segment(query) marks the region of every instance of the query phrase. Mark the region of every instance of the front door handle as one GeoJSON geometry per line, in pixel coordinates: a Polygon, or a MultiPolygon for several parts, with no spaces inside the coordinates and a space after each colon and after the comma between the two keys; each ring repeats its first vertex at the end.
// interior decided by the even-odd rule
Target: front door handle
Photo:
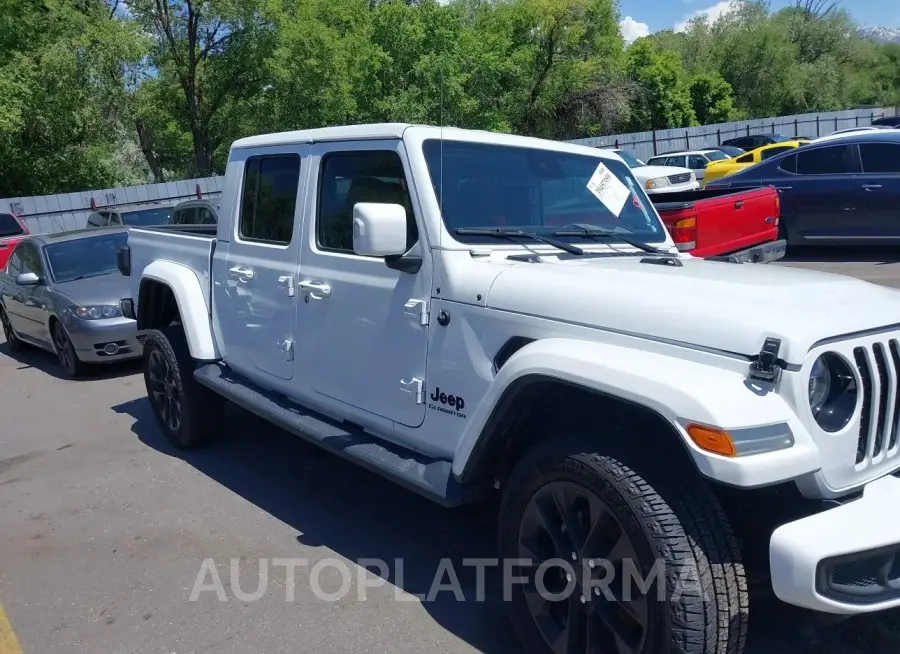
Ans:
{"type": "Polygon", "coordinates": [[[236,266],[229,269],[229,274],[237,278],[241,281],[248,281],[253,279],[255,273],[252,269],[244,266],[236,266]]]}
{"type": "Polygon", "coordinates": [[[882,185],[878,184],[864,184],[863,183],[862,188],[868,191],[882,188],[882,185]]]}
{"type": "Polygon", "coordinates": [[[776,186],[774,187],[778,190],[791,190],[792,188],[792,186],[776,186]]]}
{"type": "Polygon", "coordinates": [[[306,292],[312,297],[316,299],[322,299],[331,295],[331,287],[328,283],[316,280],[303,280],[297,284],[302,290],[306,292]]]}

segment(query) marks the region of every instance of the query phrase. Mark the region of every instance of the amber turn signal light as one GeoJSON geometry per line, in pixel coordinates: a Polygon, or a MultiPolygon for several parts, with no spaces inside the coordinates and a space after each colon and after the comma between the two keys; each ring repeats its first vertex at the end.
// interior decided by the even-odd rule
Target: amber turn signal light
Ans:
{"type": "Polygon", "coordinates": [[[686,430],[696,445],[706,451],[729,457],[734,457],[738,455],[733,441],[727,431],[712,428],[694,424],[686,426],[686,430]]]}

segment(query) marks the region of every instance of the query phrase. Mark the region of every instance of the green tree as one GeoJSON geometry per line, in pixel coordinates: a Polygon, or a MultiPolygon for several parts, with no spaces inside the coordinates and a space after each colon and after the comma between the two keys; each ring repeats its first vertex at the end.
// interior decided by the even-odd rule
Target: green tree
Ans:
{"type": "Polygon", "coordinates": [[[689,90],[691,102],[696,119],[700,124],[710,124],[726,122],[730,120],[734,113],[733,91],[730,85],[720,75],[713,73],[702,73],[694,76],[690,81],[689,90]]]}
{"type": "Polygon", "coordinates": [[[633,130],[662,129],[687,126],[696,124],[696,119],[687,82],[677,53],[670,51],[661,52],[657,50],[652,40],[644,38],[636,41],[628,48],[627,55],[628,60],[627,69],[629,77],[637,83],[641,89],[639,97],[633,105],[630,126],[633,130]]]}

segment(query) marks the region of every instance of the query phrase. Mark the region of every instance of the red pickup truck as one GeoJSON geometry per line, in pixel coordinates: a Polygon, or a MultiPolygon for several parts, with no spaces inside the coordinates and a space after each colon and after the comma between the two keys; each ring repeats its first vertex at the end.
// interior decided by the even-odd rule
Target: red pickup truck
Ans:
{"type": "Polygon", "coordinates": [[[778,192],[773,186],[733,189],[709,189],[653,195],[649,196],[679,250],[701,258],[719,258],[733,261],[765,263],[783,258],[786,250],[786,242],[778,239],[780,208],[778,192]]]}
{"type": "Polygon", "coordinates": [[[23,222],[18,219],[13,215],[8,213],[0,213],[0,269],[5,268],[10,255],[16,244],[25,236],[29,233],[23,222]]]}

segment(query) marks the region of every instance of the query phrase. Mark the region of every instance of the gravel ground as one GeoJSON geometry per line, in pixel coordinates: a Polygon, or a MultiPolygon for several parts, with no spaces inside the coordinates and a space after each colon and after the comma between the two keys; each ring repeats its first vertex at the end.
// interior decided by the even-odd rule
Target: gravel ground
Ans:
{"type": "MultiPolygon", "coordinates": [[[[499,601],[478,602],[474,568],[459,565],[463,557],[493,556],[494,506],[447,511],[236,410],[230,410],[230,429],[217,446],[188,454],[171,450],[154,426],[137,366],[123,365],[78,382],[56,378],[53,357],[39,352],[11,355],[0,340],[0,600],[25,653],[238,652],[484,652],[492,654],[518,651],[499,601]],[[236,599],[228,562],[240,556],[238,583],[245,594],[255,590],[261,559],[304,558],[310,567],[297,569],[294,601],[288,601],[285,568],[272,568],[265,594],[257,601],[236,599]],[[449,591],[423,602],[402,593],[427,593],[442,557],[452,557],[467,601],[458,603],[449,591]],[[386,584],[367,589],[365,601],[360,600],[357,561],[368,557],[390,562],[386,584]],[[333,561],[343,562],[352,573],[350,594],[335,602],[315,597],[311,574],[319,560],[332,563],[321,571],[318,587],[327,592],[338,591],[341,580],[333,561]],[[211,590],[189,600],[204,559],[212,559],[227,593],[223,602],[211,590]]],[[[754,604],[748,654],[896,654],[900,649],[900,614],[895,612],[826,626],[806,613],[761,597],[754,604]]],[[[845,272],[900,288],[900,259],[884,252],[858,254],[846,262],[801,252],[783,264],[845,272]]]]}

